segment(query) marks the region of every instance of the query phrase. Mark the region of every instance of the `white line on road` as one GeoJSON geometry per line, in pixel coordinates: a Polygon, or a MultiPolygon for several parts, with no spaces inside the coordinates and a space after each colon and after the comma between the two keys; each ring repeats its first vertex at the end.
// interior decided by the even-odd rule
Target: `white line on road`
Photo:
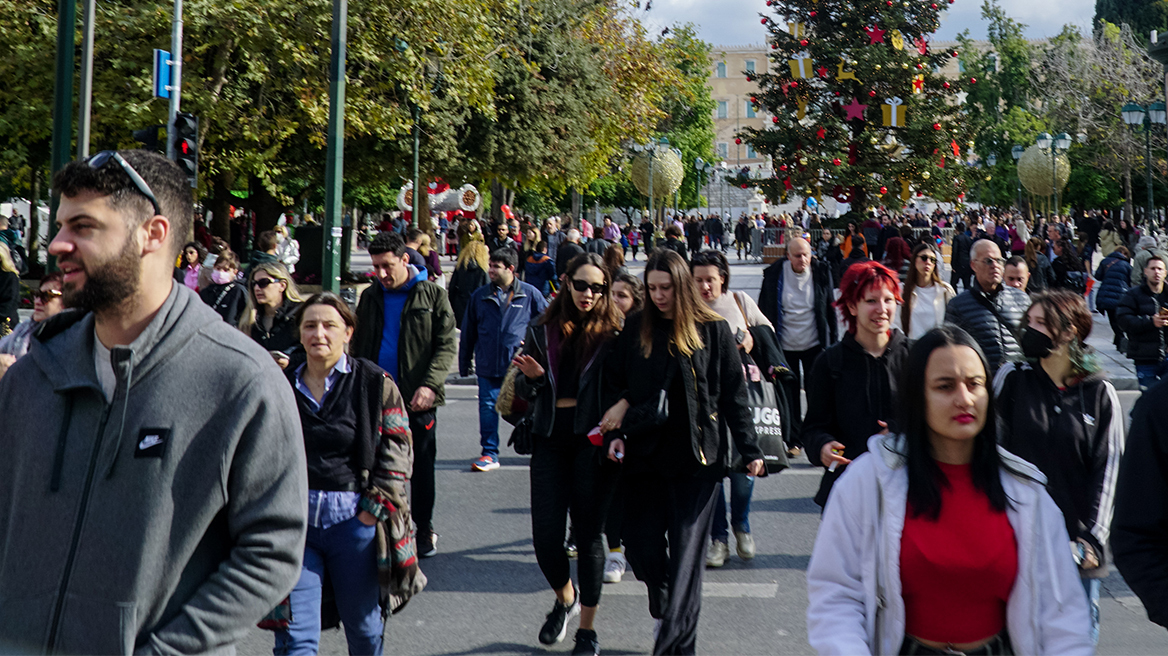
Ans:
{"type": "MultiPolygon", "coordinates": [[[[822,475],[822,471],[818,468],[813,468],[804,467],[800,468],[793,468],[786,470],[778,475],[785,476],[818,476],[822,475]]],[[[469,465],[453,464],[436,464],[435,470],[454,471],[464,471],[470,473],[485,473],[483,472],[472,472],[469,465]]],[[[496,471],[529,471],[529,465],[501,465],[496,471]]]]}
{"type": "MultiPolygon", "coordinates": [[[[778,583],[741,583],[703,582],[702,597],[736,598],[773,598],[777,596],[778,588],[778,583]]],[[[603,595],[636,596],[643,596],[647,593],[644,584],[638,581],[622,581],[614,584],[606,584],[603,589],[603,595]]]]}

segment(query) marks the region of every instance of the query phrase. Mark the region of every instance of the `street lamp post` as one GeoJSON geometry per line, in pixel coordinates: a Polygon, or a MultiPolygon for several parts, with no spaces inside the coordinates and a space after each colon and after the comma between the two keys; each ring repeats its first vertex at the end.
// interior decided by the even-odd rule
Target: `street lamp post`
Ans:
{"type": "Polygon", "coordinates": [[[1036,142],[1042,150],[1050,149],[1052,161],[1052,190],[1054,205],[1051,211],[1051,215],[1058,215],[1059,211],[1059,195],[1057,187],[1057,155],[1059,151],[1067,151],[1071,143],[1071,136],[1065,132],[1053,137],[1048,133],[1041,133],[1037,138],[1036,142]]]}
{"type": "Polygon", "coordinates": [[[1147,196],[1146,221],[1150,226],[1153,220],[1154,206],[1152,178],[1152,167],[1150,137],[1153,124],[1162,125],[1166,124],[1166,107],[1164,102],[1157,101],[1146,107],[1132,103],[1126,104],[1121,111],[1123,122],[1133,129],[1143,125],[1145,135],[1146,155],[1146,178],[1147,196]]]}
{"type": "Polygon", "coordinates": [[[724,179],[726,175],[726,170],[728,167],[727,162],[723,161],[719,165],[720,173],[722,177],[720,187],[720,219],[725,217],[725,203],[726,187],[724,179]]]}
{"type": "MultiPolygon", "coordinates": [[[[1011,154],[1016,164],[1024,153],[1025,149],[1022,145],[1014,145],[1011,150],[1011,154]]],[[[1022,210],[1022,200],[1020,176],[1016,169],[1016,179],[1018,203],[1018,209],[1020,213],[1022,210]]]]}
{"type": "Polygon", "coordinates": [[[702,184],[706,187],[707,197],[707,213],[711,207],[711,203],[709,183],[712,181],[712,174],[716,167],[711,162],[707,162],[703,159],[699,157],[695,161],[694,165],[696,169],[702,177],[702,184]]]}

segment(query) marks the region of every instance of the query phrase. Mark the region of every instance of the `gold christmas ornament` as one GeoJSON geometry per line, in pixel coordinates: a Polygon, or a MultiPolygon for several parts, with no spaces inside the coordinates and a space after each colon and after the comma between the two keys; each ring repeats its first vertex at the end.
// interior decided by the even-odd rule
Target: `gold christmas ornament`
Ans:
{"type": "MultiPolygon", "coordinates": [[[[1052,196],[1052,168],[1050,151],[1041,149],[1035,144],[1027,148],[1018,162],[1018,175],[1024,187],[1036,196],[1052,196]]],[[[1059,153],[1055,169],[1055,179],[1058,189],[1063,189],[1069,179],[1071,168],[1065,153],[1059,153]]]]}
{"type": "Polygon", "coordinates": [[[878,64],[877,63],[874,67],[874,69],[878,71],[881,70],[882,70],[882,65],[878,64]]]}
{"type": "Polygon", "coordinates": [[[923,179],[927,179],[926,180],[930,178],[930,172],[926,171],[923,171],[921,175],[923,179]]]}
{"type": "Polygon", "coordinates": [[[799,163],[802,165],[806,165],[808,161],[807,158],[803,157],[799,159],[799,163]]]}
{"type": "Polygon", "coordinates": [[[899,30],[893,30],[890,35],[891,44],[898,50],[903,50],[905,46],[905,42],[904,38],[902,34],[899,30]]]}
{"type": "MultiPolygon", "coordinates": [[[[684,177],[684,167],[681,160],[671,149],[661,149],[652,154],[653,160],[652,172],[653,176],[652,192],[658,199],[670,196],[679,188],[684,177]]],[[[642,151],[634,156],[631,166],[631,179],[638,190],[645,195],[649,195],[649,160],[651,153],[642,151]]]]}

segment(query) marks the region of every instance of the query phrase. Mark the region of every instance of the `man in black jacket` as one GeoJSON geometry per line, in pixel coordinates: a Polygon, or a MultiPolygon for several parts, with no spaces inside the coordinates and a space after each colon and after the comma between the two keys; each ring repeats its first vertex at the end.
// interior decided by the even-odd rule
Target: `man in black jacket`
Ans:
{"type": "Polygon", "coordinates": [[[658,247],[672,250],[679,254],[688,266],[688,257],[685,243],[681,239],[683,231],[675,225],[670,225],[665,231],[666,241],[658,247]]]}
{"type": "Polygon", "coordinates": [[[1003,284],[1004,261],[997,243],[984,238],[975,242],[969,254],[975,279],[971,287],[951,300],[946,308],[945,321],[964,329],[978,342],[987,358],[992,374],[1006,361],[1021,360],[1022,354],[1018,336],[1022,319],[1030,304],[1029,296],[1025,292],[1003,284]]]}
{"type": "MultiPolygon", "coordinates": [[[[816,358],[823,350],[837,341],[837,321],[831,304],[834,298],[830,267],[827,263],[812,260],[810,243],[801,238],[795,238],[788,244],[786,257],[765,268],[758,307],[772,324],[788,365],[795,375],[797,385],[802,386],[816,358]]],[[[790,447],[798,447],[803,442],[797,433],[788,442],[790,447]]],[[[797,400],[796,417],[802,417],[801,402],[797,400]]]]}
{"type": "Polygon", "coordinates": [[[1128,338],[1127,356],[1135,362],[1137,377],[1141,390],[1145,390],[1168,373],[1168,364],[1165,360],[1166,338],[1164,329],[1168,324],[1168,318],[1165,314],[1168,298],[1165,288],[1166,265],[1161,255],[1153,254],[1147,261],[1144,268],[1144,282],[1128,291],[1120,301],[1117,310],[1117,321],[1128,338]]]}
{"type": "Polygon", "coordinates": [[[565,241],[561,243],[555,254],[554,260],[556,264],[556,273],[557,277],[562,277],[569,262],[577,256],[585,252],[579,243],[581,237],[580,232],[574,228],[568,231],[565,241]]]}
{"type": "Polygon", "coordinates": [[[958,281],[962,281],[962,288],[968,290],[970,286],[971,271],[969,253],[973,243],[972,239],[966,232],[966,225],[959,221],[955,226],[954,236],[951,246],[951,286],[956,290],[958,281]]]}

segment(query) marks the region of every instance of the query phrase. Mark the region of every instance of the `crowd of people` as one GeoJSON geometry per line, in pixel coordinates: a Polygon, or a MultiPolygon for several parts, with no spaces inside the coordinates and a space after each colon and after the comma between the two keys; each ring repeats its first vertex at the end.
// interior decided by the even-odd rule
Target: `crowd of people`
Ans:
{"type": "MultiPolygon", "coordinates": [[[[274,654],[316,653],[322,628],[343,625],[350,654],[382,654],[385,621],[427,585],[419,560],[439,554],[434,509],[438,419],[452,367],[477,379],[481,454],[470,466],[481,473],[500,468],[499,407],[508,399],[515,450],[530,454],[531,534],[537,563],[555,599],[535,639],[548,646],[562,641],[578,615],[573,654],[601,654],[598,610],[605,582],[619,581],[627,567],[647,586],[656,654],[695,654],[704,570],[727,562],[731,532],[739,559],[755,558],[749,508],[756,477],[768,475],[770,458],[805,456],[824,471],[815,500],[824,513],[807,572],[809,642],[822,653],[1091,654],[1098,639],[1100,581],[1113,559],[1154,620],[1168,626],[1168,442],[1163,431],[1166,260],[1153,237],[1138,235],[1130,258],[1129,231],[1100,221],[1096,239],[1071,237],[1057,219],[1036,230],[1012,216],[874,217],[837,235],[799,215],[807,234],[781,234],[784,255],[765,269],[759,297],[733,290],[722,219],[639,226],[496,223],[464,219],[443,239],[399,225],[368,240],[374,275],[354,307],[334,293],[301,294],[292,273],[300,254],[286,229],[261,234],[246,266],[226,244],[192,242],[193,207],[184,175],[163,157],[142,151],[107,151],[58,172],[59,230],[49,248],[61,270],[40,280],[32,316],[0,341],[0,506],[9,510],[0,526],[0,637],[16,650],[103,653],[227,651],[255,623],[272,630],[274,654]],[[1116,393],[1086,343],[1092,327],[1087,280],[1099,280],[1098,308],[1111,311],[1148,390],[1136,405],[1128,436],[1116,393]],[[772,386],[790,417],[777,455],[757,431],[753,384],[772,386]],[[629,275],[624,258],[641,247],[647,257],[642,278],[629,275]],[[941,242],[948,240],[954,276],[943,281],[941,242]],[[1110,248],[1097,273],[1086,275],[1093,251],[1110,248]],[[439,253],[459,258],[446,286],[439,253]]],[[[0,249],[0,273],[17,268],[0,249]]]]}

